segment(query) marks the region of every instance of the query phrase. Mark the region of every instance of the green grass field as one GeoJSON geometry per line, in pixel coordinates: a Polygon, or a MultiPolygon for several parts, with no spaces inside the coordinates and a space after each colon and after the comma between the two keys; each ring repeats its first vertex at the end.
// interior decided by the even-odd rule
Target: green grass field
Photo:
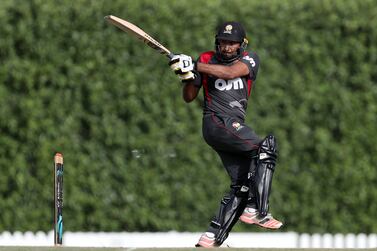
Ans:
{"type": "MultiPolygon", "coordinates": [[[[90,251],[167,251],[193,251],[203,250],[205,249],[189,248],[92,248],[84,247],[86,248],[80,247],[0,247],[0,251],[59,251],[90,251]]],[[[218,251],[222,250],[237,251],[323,251],[335,250],[338,251],[366,251],[377,250],[377,249],[319,249],[321,248],[315,249],[286,249],[270,248],[272,249],[263,248],[259,249],[255,248],[214,248],[209,250],[218,251]]]]}

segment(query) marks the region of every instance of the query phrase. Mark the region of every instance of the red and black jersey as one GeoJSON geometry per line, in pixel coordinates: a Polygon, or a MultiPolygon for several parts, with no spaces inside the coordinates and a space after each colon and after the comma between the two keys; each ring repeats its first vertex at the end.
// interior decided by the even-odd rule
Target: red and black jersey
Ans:
{"type": "MultiPolygon", "coordinates": [[[[248,98],[249,98],[253,84],[256,79],[259,66],[259,59],[257,54],[245,51],[240,61],[246,64],[249,69],[249,75],[244,76],[229,80],[222,79],[209,75],[201,73],[195,82],[195,85],[199,87],[203,86],[204,100],[205,100],[203,110],[204,115],[213,114],[220,116],[233,117],[238,118],[243,122],[246,114],[248,98]]],[[[209,51],[201,54],[198,61],[202,63],[215,64],[221,64],[226,65],[218,60],[214,51],[209,51]]]]}

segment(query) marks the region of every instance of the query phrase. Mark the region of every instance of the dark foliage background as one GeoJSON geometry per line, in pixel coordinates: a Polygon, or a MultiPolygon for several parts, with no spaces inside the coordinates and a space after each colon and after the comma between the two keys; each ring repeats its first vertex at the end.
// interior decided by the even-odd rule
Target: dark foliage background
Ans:
{"type": "MultiPolygon", "coordinates": [[[[201,99],[188,105],[183,102],[179,82],[169,68],[166,59],[132,37],[105,23],[103,17],[111,13],[138,25],[173,51],[198,56],[200,52],[213,49],[215,26],[224,20],[239,20],[246,27],[250,44],[249,49],[257,52],[262,60],[259,76],[251,97],[247,121],[262,137],[271,131],[279,140],[280,152],[271,201],[271,212],[286,223],[285,231],[329,233],[364,232],[377,232],[377,188],[377,135],[377,66],[377,2],[372,0],[267,1],[164,1],[144,0],[104,1],[3,0],[0,4],[0,231],[52,230],[53,215],[53,156],[57,150],[65,156],[64,192],[65,206],[64,211],[65,229],[71,231],[201,231],[205,229],[223,194],[228,188],[228,179],[217,156],[203,141],[201,135],[201,99]]],[[[260,231],[254,227],[237,225],[237,231],[260,231]]]]}

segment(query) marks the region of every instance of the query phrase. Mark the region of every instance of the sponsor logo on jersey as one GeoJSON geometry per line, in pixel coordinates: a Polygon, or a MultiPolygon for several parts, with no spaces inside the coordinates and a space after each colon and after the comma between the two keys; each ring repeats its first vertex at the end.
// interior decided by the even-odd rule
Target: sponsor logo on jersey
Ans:
{"type": "Polygon", "coordinates": [[[237,123],[236,121],[232,123],[232,127],[237,131],[238,131],[244,127],[245,126],[242,126],[238,121],[237,123]]]}
{"type": "Polygon", "coordinates": [[[215,88],[221,91],[227,90],[227,91],[232,89],[236,90],[245,88],[243,82],[241,78],[234,78],[236,79],[227,80],[221,79],[217,79],[215,82],[215,88]]]}

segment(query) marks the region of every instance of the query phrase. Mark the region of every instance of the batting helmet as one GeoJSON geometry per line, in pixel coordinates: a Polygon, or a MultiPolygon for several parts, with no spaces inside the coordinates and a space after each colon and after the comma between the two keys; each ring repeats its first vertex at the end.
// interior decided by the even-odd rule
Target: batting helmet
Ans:
{"type": "Polygon", "coordinates": [[[226,22],[218,26],[217,32],[215,38],[215,42],[216,52],[218,57],[221,61],[229,63],[234,61],[235,60],[240,58],[247,45],[246,33],[242,25],[238,22],[237,22],[231,21],[233,22],[226,22]],[[223,40],[230,41],[239,42],[241,46],[237,53],[238,54],[233,57],[229,58],[223,56],[220,51],[219,44],[219,40],[223,40]]]}

